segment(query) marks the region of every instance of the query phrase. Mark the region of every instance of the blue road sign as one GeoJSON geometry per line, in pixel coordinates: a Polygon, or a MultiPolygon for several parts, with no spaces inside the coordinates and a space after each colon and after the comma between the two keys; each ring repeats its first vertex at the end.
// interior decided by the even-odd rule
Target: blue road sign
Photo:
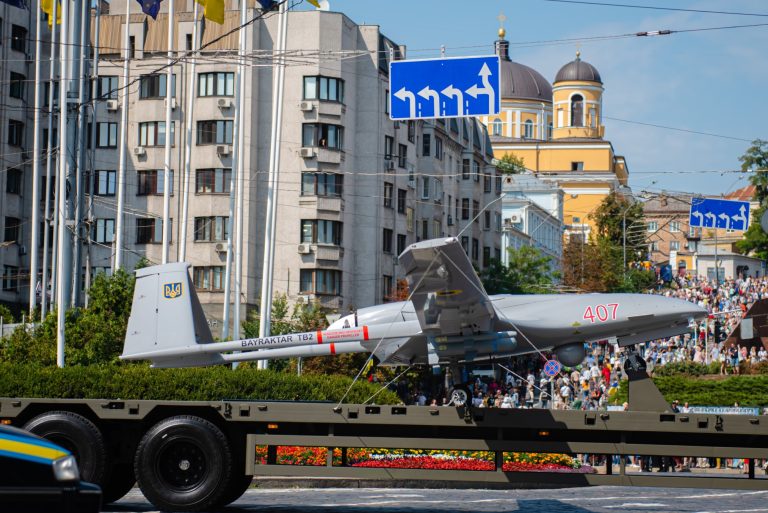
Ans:
{"type": "Polygon", "coordinates": [[[393,120],[490,115],[500,113],[500,98],[499,59],[497,55],[484,57],[446,58],[426,60],[414,60],[394,61],[390,62],[390,116],[393,120]]]}
{"type": "Polygon", "coordinates": [[[750,209],[749,202],[703,198],[693,198],[690,210],[689,223],[691,227],[717,228],[733,230],[746,231],[749,225],[750,209]]]}
{"type": "Polygon", "coordinates": [[[550,377],[553,377],[559,374],[561,370],[561,365],[559,361],[553,360],[548,360],[545,364],[543,370],[544,374],[550,377]]]}

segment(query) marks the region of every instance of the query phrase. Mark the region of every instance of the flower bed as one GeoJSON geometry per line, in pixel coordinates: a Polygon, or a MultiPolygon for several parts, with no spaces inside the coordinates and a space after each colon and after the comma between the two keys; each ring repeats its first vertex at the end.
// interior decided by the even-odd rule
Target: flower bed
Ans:
{"type": "MultiPolygon", "coordinates": [[[[494,453],[490,451],[393,450],[385,449],[350,448],[347,452],[347,465],[364,468],[388,468],[479,471],[491,471],[495,470],[494,453]]],[[[503,472],[560,472],[595,473],[594,468],[582,464],[575,458],[562,454],[504,452],[503,472]]],[[[276,463],[282,465],[322,466],[326,464],[327,447],[318,447],[278,446],[276,463]]],[[[266,464],[267,456],[267,446],[256,446],[256,461],[261,464],[266,464]]],[[[342,466],[342,450],[336,447],[333,452],[333,466],[342,466]]]]}

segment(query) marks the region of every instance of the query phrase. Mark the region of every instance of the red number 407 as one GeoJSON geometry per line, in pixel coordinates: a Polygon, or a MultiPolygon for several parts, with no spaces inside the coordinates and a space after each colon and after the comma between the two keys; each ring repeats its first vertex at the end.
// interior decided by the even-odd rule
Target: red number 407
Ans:
{"type": "Polygon", "coordinates": [[[592,306],[587,306],[583,315],[583,320],[588,320],[592,323],[599,322],[605,322],[610,319],[615,321],[617,317],[617,312],[619,305],[618,303],[611,303],[609,304],[603,304],[597,305],[593,308],[592,306]]]}

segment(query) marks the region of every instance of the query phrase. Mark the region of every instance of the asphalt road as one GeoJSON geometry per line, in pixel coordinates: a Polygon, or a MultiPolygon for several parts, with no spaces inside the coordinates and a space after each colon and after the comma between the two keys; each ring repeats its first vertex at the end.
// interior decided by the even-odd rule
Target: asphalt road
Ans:
{"type": "MultiPolygon", "coordinates": [[[[485,512],[502,513],[522,512],[529,513],[597,513],[633,512],[708,513],[753,513],[768,512],[768,491],[744,491],[618,487],[591,487],[587,488],[544,490],[452,490],[352,488],[308,489],[251,489],[236,502],[220,511],[225,512],[258,512],[305,513],[326,512],[355,513],[485,512]]],[[[104,508],[106,512],[132,513],[157,511],[143,496],[139,490],[135,488],[120,501],[104,508]]]]}

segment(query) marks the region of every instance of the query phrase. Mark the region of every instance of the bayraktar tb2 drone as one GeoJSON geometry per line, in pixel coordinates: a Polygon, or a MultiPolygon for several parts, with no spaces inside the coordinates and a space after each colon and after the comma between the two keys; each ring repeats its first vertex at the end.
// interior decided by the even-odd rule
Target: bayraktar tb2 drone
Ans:
{"type": "MultiPolygon", "coordinates": [[[[215,343],[190,279],[188,263],[172,263],[139,269],[122,358],[129,360],[151,360],[153,367],[205,366],[240,361],[372,352],[381,364],[392,366],[422,364],[451,367],[454,380],[461,375],[458,368],[461,364],[535,352],[552,351],[563,365],[574,366],[582,362],[585,355],[584,344],[609,339],[626,346],[689,332],[689,323],[706,315],[706,310],[690,302],[656,295],[620,294],[488,295],[458,240],[454,237],[422,241],[409,246],[400,257],[411,293],[410,301],[389,303],[361,309],[336,321],[326,330],[215,343]]],[[[458,385],[452,401],[459,404],[466,400],[466,391],[458,385]]]]}

